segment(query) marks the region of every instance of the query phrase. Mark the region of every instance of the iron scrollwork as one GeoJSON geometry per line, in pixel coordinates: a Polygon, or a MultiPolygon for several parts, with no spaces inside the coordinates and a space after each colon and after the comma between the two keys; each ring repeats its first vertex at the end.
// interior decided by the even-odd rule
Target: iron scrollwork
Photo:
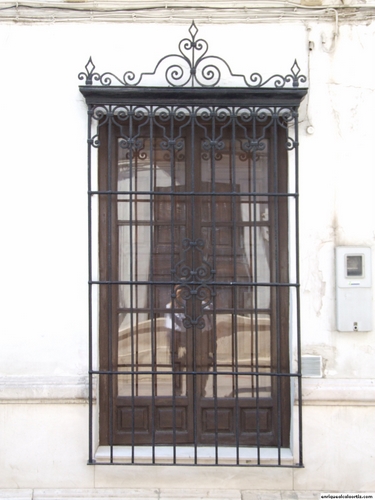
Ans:
{"type": "Polygon", "coordinates": [[[201,329],[205,329],[206,323],[204,317],[205,313],[211,306],[214,294],[213,288],[208,285],[214,279],[215,271],[203,255],[203,250],[205,245],[203,239],[199,238],[195,240],[185,238],[182,243],[183,257],[176,265],[172,271],[176,280],[180,283],[175,287],[175,292],[171,295],[175,300],[178,294],[179,297],[178,304],[185,309],[183,322],[183,326],[187,329],[194,327],[201,329]],[[193,315],[188,314],[187,307],[188,301],[192,300],[195,296],[195,301],[198,306],[199,312],[193,315]],[[195,264],[192,266],[188,264],[188,252],[192,252],[196,258],[191,261],[195,264]],[[180,304],[179,300],[184,302],[180,304]]]}
{"type": "Polygon", "coordinates": [[[290,73],[284,76],[277,74],[265,79],[257,71],[248,76],[233,73],[228,63],[221,57],[208,54],[209,46],[205,40],[197,37],[198,29],[193,21],[189,29],[190,38],[183,38],[178,45],[178,53],[166,55],[159,60],[152,72],[144,72],[137,77],[133,71],[126,71],[121,78],[110,72],[101,73],[97,72],[91,56],[85,67],[86,72],[81,72],[78,76],[80,80],[85,80],[85,84],[89,86],[96,82],[103,86],[118,85],[128,87],[138,87],[149,77],[156,76],[164,67],[164,77],[167,84],[172,87],[216,87],[223,83],[222,78],[223,73],[237,80],[243,87],[254,88],[272,87],[277,88],[283,88],[291,85],[295,88],[299,87],[300,83],[304,83],[308,80],[302,73],[296,59],[290,69],[290,73]]]}

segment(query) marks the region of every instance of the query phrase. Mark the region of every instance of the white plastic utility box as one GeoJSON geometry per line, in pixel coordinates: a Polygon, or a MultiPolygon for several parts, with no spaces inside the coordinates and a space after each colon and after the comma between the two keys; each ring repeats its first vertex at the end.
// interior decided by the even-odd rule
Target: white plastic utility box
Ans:
{"type": "Polygon", "coordinates": [[[338,331],[368,331],[372,330],[372,282],[371,259],[371,249],[367,247],[347,247],[341,246],[336,248],[336,309],[337,327],[338,331]]]}

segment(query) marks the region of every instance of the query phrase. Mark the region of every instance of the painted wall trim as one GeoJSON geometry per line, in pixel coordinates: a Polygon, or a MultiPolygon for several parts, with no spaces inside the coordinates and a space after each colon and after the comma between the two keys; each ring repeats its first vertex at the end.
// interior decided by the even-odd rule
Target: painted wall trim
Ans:
{"type": "MultiPolygon", "coordinates": [[[[0,380],[0,403],[45,403],[49,404],[56,403],[88,403],[88,376],[79,377],[69,376],[2,376],[0,380]]],[[[375,406],[375,379],[303,379],[302,387],[303,405],[354,405],[375,406]]],[[[94,394],[96,398],[96,387],[94,383],[94,394]]]]}
{"type": "Polygon", "coordinates": [[[0,378],[0,403],[87,403],[89,391],[87,376],[76,377],[72,376],[6,376],[0,378]]]}
{"type": "Polygon", "coordinates": [[[375,406],[375,379],[303,379],[302,386],[303,405],[356,405],[375,406]]]}

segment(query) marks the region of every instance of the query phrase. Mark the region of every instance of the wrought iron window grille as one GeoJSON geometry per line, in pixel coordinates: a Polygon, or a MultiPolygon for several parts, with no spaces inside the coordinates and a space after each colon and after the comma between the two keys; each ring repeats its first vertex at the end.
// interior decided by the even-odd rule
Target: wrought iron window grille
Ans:
{"type": "Polygon", "coordinates": [[[177,53],[162,57],[151,72],[136,74],[127,70],[121,78],[110,72],[98,73],[91,57],[78,78],[86,84],[80,87],[88,106],[89,310],[89,464],[259,466],[302,467],[302,413],[298,246],[298,107],[308,89],[299,86],[307,81],[295,60],[287,75],[276,74],[265,79],[256,71],[248,77],[233,73],[225,59],[209,54],[208,42],[199,38],[194,20],[189,29],[190,38],[180,40],[177,53]],[[170,248],[179,247],[178,259],[172,256],[169,274],[155,273],[158,265],[156,233],[170,230],[170,248]],[[95,293],[100,297],[100,367],[94,361],[95,293]],[[220,361],[218,338],[224,324],[231,329],[230,360],[220,361]],[[93,206],[99,206],[99,279],[94,268],[95,235],[92,214],[93,206]],[[158,343],[168,321],[170,349],[169,360],[158,363],[158,343]],[[147,322],[151,363],[139,358],[139,345],[147,322]],[[291,330],[296,330],[297,369],[289,368],[289,339],[291,330]],[[201,337],[209,328],[211,345],[204,364],[200,360],[201,337]],[[220,256],[224,243],[215,232],[230,233],[231,247],[226,262],[220,256]],[[99,383],[100,430],[96,435],[94,385],[99,383]],[[225,387],[231,379],[232,396],[220,397],[220,379],[225,387]],[[128,255],[131,271],[121,272],[120,253],[128,255]],[[143,86],[161,73],[166,86],[143,86]],[[138,271],[140,260],[148,254],[148,275],[138,271]],[[294,245],[295,263],[288,269],[288,245],[294,245]],[[98,184],[93,166],[94,151],[98,151],[99,169],[98,184]],[[157,175],[165,176],[169,172],[170,186],[158,185],[157,175]],[[191,336],[189,341],[173,338],[182,329],[191,336]],[[120,341],[129,346],[119,362],[120,341]],[[126,315],[131,319],[120,332],[119,324],[126,315]],[[139,231],[149,231],[143,242],[137,240],[139,231]],[[117,231],[129,232],[122,244],[117,231]],[[158,301],[157,295],[169,297],[170,303],[158,301]],[[293,447],[299,451],[293,459],[288,451],[293,447]],[[141,301],[138,296],[140,289],[148,291],[141,301]],[[210,378],[208,393],[201,384],[210,378]],[[297,420],[293,416],[294,399],[297,403],[297,420]],[[186,350],[190,351],[190,365],[186,364],[186,350]],[[171,429],[159,425],[163,417],[171,429]],[[172,381],[167,398],[163,392],[168,385],[172,381]],[[119,296],[123,293],[130,293],[130,300],[119,296]],[[147,377],[150,389],[141,385],[147,377]],[[184,399],[191,398],[186,411],[184,399]],[[288,157],[291,162],[288,185],[288,157]],[[260,262],[268,271],[259,271],[260,262]],[[246,178],[245,187],[237,179],[246,178]],[[193,232],[186,236],[185,226],[193,232]]]}

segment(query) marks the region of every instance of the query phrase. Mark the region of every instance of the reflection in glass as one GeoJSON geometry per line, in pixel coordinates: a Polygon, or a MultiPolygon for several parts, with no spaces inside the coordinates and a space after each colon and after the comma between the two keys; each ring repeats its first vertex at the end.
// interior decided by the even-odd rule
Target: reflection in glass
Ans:
{"type": "Polygon", "coordinates": [[[118,287],[118,366],[122,374],[118,378],[118,396],[160,396],[214,398],[243,398],[266,397],[271,396],[271,380],[267,375],[271,370],[271,290],[269,286],[253,286],[254,282],[270,283],[271,278],[270,263],[269,198],[263,194],[268,192],[267,140],[263,151],[256,156],[242,150],[243,141],[235,141],[235,155],[228,140],[222,141],[222,150],[213,158],[210,151],[204,150],[200,158],[200,175],[194,177],[186,166],[185,143],[180,138],[178,156],[164,149],[165,138],[143,138],[141,153],[131,155],[119,145],[117,215],[118,272],[121,283],[118,287]],[[187,195],[194,186],[195,197],[187,195]]]}

